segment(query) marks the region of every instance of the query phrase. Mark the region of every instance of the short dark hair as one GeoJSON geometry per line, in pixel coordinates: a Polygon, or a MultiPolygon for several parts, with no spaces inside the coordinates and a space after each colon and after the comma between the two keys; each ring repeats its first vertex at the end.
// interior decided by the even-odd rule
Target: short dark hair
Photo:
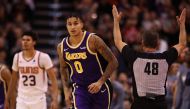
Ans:
{"type": "Polygon", "coordinates": [[[156,48],[158,46],[159,34],[157,32],[153,31],[144,31],[142,34],[142,40],[145,47],[154,48],[156,48]]]}
{"type": "Polygon", "coordinates": [[[31,37],[33,41],[37,41],[38,39],[37,34],[31,31],[26,31],[22,34],[22,38],[25,34],[26,35],[31,37]]]}
{"type": "Polygon", "coordinates": [[[82,14],[78,14],[81,12],[72,12],[74,13],[70,13],[66,18],[67,21],[69,18],[74,17],[79,19],[83,22],[85,21],[83,19],[81,15],[82,14]]]}

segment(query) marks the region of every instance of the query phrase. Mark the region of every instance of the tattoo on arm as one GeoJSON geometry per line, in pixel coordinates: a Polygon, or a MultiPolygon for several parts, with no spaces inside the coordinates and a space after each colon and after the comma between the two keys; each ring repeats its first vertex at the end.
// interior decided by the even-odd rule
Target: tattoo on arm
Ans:
{"type": "Polygon", "coordinates": [[[63,53],[61,53],[61,44],[59,44],[57,48],[57,51],[59,56],[60,68],[61,78],[63,85],[64,88],[68,88],[69,86],[69,80],[70,82],[69,77],[68,67],[64,60],[62,56],[63,56],[63,53]]]}
{"type": "Polygon", "coordinates": [[[8,86],[10,82],[11,77],[11,73],[9,69],[5,66],[2,71],[2,77],[5,81],[7,85],[8,86]]]}
{"type": "Polygon", "coordinates": [[[102,39],[97,36],[94,36],[94,46],[96,49],[96,51],[100,53],[108,63],[108,64],[104,72],[104,73],[100,79],[100,81],[104,82],[110,77],[113,72],[114,71],[115,71],[118,65],[117,59],[116,58],[108,47],[104,42],[102,39]]]}
{"type": "Polygon", "coordinates": [[[60,67],[61,77],[64,87],[67,87],[68,89],[70,81],[69,78],[69,72],[67,67],[61,66],[60,67]]]}

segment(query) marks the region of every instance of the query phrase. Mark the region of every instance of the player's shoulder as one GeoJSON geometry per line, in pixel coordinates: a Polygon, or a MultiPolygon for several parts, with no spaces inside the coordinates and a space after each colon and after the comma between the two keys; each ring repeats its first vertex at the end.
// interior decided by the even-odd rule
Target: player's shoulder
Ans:
{"type": "Polygon", "coordinates": [[[65,37],[61,40],[62,41],[57,44],[57,49],[60,49],[63,45],[64,40],[65,41],[67,37],[65,37]]]}
{"type": "Polygon", "coordinates": [[[59,44],[58,42],[57,49],[60,49],[62,45],[62,42],[60,42],[59,44]]]}
{"type": "Polygon", "coordinates": [[[63,44],[67,37],[65,37],[65,39],[64,37],[60,43],[58,43],[57,47],[57,51],[59,55],[62,51],[63,53],[63,46],[64,48],[63,44]]]}
{"type": "Polygon", "coordinates": [[[50,62],[47,60],[52,60],[49,54],[44,52],[41,52],[41,50],[38,56],[38,59],[40,63],[40,66],[44,66],[42,64],[50,62]]]}
{"type": "Polygon", "coordinates": [[[1,70],[6,66],[4,64],[0,64],[0,70],[1,70]]]}
{"type": "Polygon", "coordinates": [[[18,55],[22,53],[24,51],[19,51],[14,54],[17,55],[18,55]]]}
{"type": "Polygon", "coordinates": [[[39,52],[39,58],[49,57],[49,54],[41,51],[36,51],[39,52]]]}
{"type": "Polygon", "coordinates": [[[50,58],[49,54],[41,51],[37,51],[38,53],[38,57],[40,60],[44,60],[45,59],[50,58]]]}
{"type": "Polygon", "coordinates": [[[22,51],[20,51],[15,53],[14,54],[14,58],[19,58],[19,56],[22,56],[21,53],[22,55],[22,51]]]}
{"type": "Polygon", "coordinates": [[[4,64],[0,64],[0,71],[4,71],[8,70],[8,67],[4,64]]]}
{"type": "Polygon", "coordinates": [[[100,38],[99,35],[98,35],[95,33],[90,33],[89,37],[90,36],[92,38],[100,38]]]}
{"type": "Polygon", "coordinates": [[[89,36],[89,40],[91,43],[94,42],[102,40],[102,38],[98,35],[94,33],[91,33],[90,38],[89,36]]]}

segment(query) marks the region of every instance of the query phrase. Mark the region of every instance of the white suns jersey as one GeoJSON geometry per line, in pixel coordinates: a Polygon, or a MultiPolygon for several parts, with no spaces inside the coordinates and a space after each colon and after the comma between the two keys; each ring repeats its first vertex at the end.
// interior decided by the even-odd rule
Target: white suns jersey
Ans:
{"type": "Polygon", "coordinates": [[[48,85],[47,80],[47,73],[46,73],[44,68],[41,68],[39,60],[40,61],[44,55],[48,55],[47,54],[36,51],[35,55],[32,59],[28,60],[24,59],[23,56],[23,52],[18,53],[18,62],[17,60],[18,65],[19,77],[18,95],[21,96],[37,96],[44,95],[44,94],[47,90],[48,85]]]}

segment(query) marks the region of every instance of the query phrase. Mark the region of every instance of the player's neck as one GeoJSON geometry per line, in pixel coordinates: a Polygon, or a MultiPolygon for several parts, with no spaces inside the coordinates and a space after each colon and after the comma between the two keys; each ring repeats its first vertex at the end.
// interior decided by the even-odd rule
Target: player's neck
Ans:
{"type": "Polygon", "coordinates": [[[23,50],[23,57],[27,59],[33,58],[36,52],[36,50],[35,49],[32,49],[28,50],[23,50]]]}
{"type": "Polygon", "coordinates": [[[151,48],[143,47],[143,51],[146,52],[156,52],[158,50],[155,48],[151,48]]]}
{"type": "Polygon", "coordinates": [[[82,38],[83,37],[83,33],[85,32],[82,31],[77,34],[75,35],[70,35],[70,39],[71,38],[78,40],[78,38],[82,38]]]}
{"type": "Polygon", "coordinates": [[[81,42],[81,41],[83,38],[83,36],[84,32],[80,32],[80,33],[74,36],[70,36],[69,41],[70,44],[72,45],[76,45],[81,42]]]}

